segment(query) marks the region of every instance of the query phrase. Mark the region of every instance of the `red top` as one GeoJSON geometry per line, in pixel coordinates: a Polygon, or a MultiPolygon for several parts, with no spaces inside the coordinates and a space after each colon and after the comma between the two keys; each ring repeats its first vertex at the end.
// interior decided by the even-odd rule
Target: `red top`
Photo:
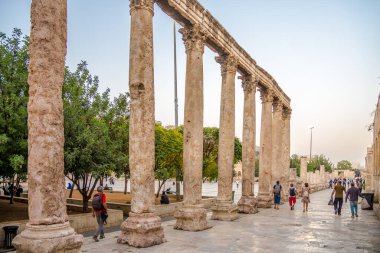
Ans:
{"type": "MultiPolygon", "coordinates": [[[[106,202],[106,195],[103,193],[98,192],[97,194],[99,194],[102,198],[102,203],[105,204],[106,202]]],[[[106,209],[101,209],[103,210],[94,210],[96,214],[97,213],[106,213],[106,209]]]]}

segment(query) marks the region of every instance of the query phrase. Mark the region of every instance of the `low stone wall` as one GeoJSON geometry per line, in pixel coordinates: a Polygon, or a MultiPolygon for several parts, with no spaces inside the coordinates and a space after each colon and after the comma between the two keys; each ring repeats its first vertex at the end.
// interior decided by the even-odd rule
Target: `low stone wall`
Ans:
{"type": "MultiPolygon", "coordinates": [[[[71,226],[77,233],[81,233],[89,231],[95,231],[97,227],[96,218],[92,217],[92,213],[83,213],[79,214],[74,214],[67,216],[71,226]]],[[[107,224],[105,227],[121,226],[120,225],[123,221],[123,211],[119,210],[108,209],[108,215],[107,224]]],[[[0,223],[0,243],[4,242],[4,232],[3,227],[8,226],[19,226],[18,233],[22,232],[25,228],[26,224],[29,220],[20,220],[18,221],[14,221],[4,222],[0,223]]]]}
{"type": "MultiPolygon", "coordinates": [[[[154,213],[159,216],[162,217],[173,216],[175,211],[176,211],[183,207],[183,202],[175,202],[177,203],[173,203],[162,205],[156,205],[154,208],[154,213]]],[[[213,205],[216,203],[216,198],[205,198],[201,201],[204,207],[204,208],[209,209],[213,205]]]]}

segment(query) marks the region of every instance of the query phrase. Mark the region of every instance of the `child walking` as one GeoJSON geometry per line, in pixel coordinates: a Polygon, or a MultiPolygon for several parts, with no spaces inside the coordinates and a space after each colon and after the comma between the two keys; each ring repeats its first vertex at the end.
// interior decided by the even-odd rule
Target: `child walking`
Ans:
{"type": "Polygon", "coordinates": [[[288,191],[289,198],[289,202],[290,210],[294,210],[294,207],[296,203],[296,192],[297,192],[295,187],[294,187],[293,183],[291,183],[288,191]]]}

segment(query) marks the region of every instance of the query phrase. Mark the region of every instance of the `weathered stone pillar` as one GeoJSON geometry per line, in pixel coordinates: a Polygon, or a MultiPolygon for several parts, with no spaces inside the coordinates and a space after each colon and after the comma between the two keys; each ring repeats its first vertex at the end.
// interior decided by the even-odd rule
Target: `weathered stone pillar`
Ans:
{"type": "Polygon", "coordinates": [[[253,79],[252,74],[247,76],[243,76],[239,79],[242,79],[242,85],[244,93],[244,104],[243,127],[242,154],[242,196],[238,203],[239,212],[244,213],[252,214],[257,212],[257,200],[254,196],[253,188],[254,184],[255,163],[256,131],[256,120],[255,99],[256,89],[259,78],[253,79]]]}
{"type": "Polygon", "coordinates": [[[174,216],[177,220],[174,228],[190,231],[198,231],[203,230],[209,227],[206,220],[207,214],[201,203],[202,195],[203,136],[203,62],[204,44],[206,37],[204,32],[198,24],[192,27],[180,29],[186,49],[187,60],[186,71],[185,103],[184,124],[184,149],[183,154],[184,176],[184,207],[177,211],[174,216]]]}
{"type": "Polygon", "coordinates": [[[368,147],[367,150],[367,154],[365,160],[365,167],[368,173],[366,181],[366,191],[374,191],[373,184],[373,175],[374,171],[373,164],[374,161],[373,156],[373,149],[372,147],[368,147]]]}
{"type": "Polygon", "coordinates": [[[282,160],[281,158],[282,164],[282,175],[280,179],[281,184],[283,185],[284,189],[282,197],[285,202],[288,200],[288,190],[287,190],[290,185],[290,159],[290,125],[291,109],[284,107],[283,106],[282,113],[282,120],[283,124],[282,135],[282,160]]]}
{"type": "Polygon", "coordinates": [[[270,208],[272,203],[271,190],[272,168],[271,163],[272,165],[272,106],[273,98],[272,91],[264,87],[260,87],[260,92],[262,103],[261,131],[260,136],[260,158],[259,165],[260,163],[259,172],[259,182],[258,207],[263,208],[270,208]]]}
{"type": "Polygon", "coordinates": [[[302,156],[300,159],[301,160],[300,171],[300,178],[302,182],[302,187],[304,184],[304,183],[308,182],[307,165],[307,157],[302,156]]]}
{"type": "Polygon", "coordinates": [[[281,181],[283,174],[283,156],[282,149],[283,147],[282,143],[283,139],[283,135],[284,123],[282,119],[282,104],[280,100],[276,97],[274,97],[273,102],[273,108],[272,131],[272,172],[271,187],[277,182],[275,181],[280,181],[280,184],[283,184],[283,187],[286,187],[285,182],[281,181]]]}
{"type": "Polygon", "coordinates": [[[142,0],[138,1],[130,1],[131,28],[130,43],[129,86],[131,98],[131,106],[129,136],[129,159],[131,175],[131,192],[132,196],[131,205],[131,211],[128,218],[121,224],[121,233],[118,238],[118,243],[126,243],[135,247],[148,247],[154,245],[160,244],[165,241],[160,217],[154,214],[152,209],[155,203],[154,184],[155,148],[155,139],[154,126],[155,122],[154,111],[154,74],[153,51],[153,27],[152,20],[154,12],[153,9],[153,0],[142,0]]]}
{"type": "Polygon", "coordinates": [[[39,1],[33,0],[31,6],[31,29],[29,51],[30,57],[28,83],[29,87],[28,122],[28,206],[29,221],[24,231],[12,241],[18,252],[38,252],[42,253],[59,252],[79,252],[83,241],[83,236],[75,233],[74,229],[70,227],[66,211],[66,197],[64,167],[64,141],[62,89],[67,37],[67,0],[43,0],[39,1]]]}
{"type": "Polygon", "coordinates": [[[230,221],[238,218],[237,210],[238,211],[237,205],[232,202],[232,183],[234,152],[235,124],[235,78],[238,62],[233,56],[228,55],[224,55],[216,58],[216,61],[221,64],[222,80],[220,116],[219,142],[218,151],[218,193],[216,205],[211,208],[213,212],[211,219],[230,221]]]}

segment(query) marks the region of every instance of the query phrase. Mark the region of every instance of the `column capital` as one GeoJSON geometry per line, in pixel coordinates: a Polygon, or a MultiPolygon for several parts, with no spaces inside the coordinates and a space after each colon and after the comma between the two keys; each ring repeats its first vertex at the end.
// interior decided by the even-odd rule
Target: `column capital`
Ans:
{"type": "Polygon", "coordinates": [[[230,73],[236,73],[238,65],[238,61],[237,58],[231,55],[225,54],[223,54],[223,55],[215,57],[216,62],[220,63],[221,65],[221,70],[222,74],[229,72],[230,73]]]}
{"type": "Polygon", "coordinates": [[[153,16],[154,12],[154,0],[130,0],[130,6],[129,4],[130,9],[130,13],[138,9],[143,9],[147,10],[152,13],[153,16]]]}
{"type": "Polygon", "coordinates": [[[256,87],[258,86],[259,78],[256,76],[254,76],[250,74],[248,75],[239,76],[238,79],[242,80],[242,86],[244,93],[249,93],[253,92],[254,94],[256,91],[256,87]]]}
{"type": "Polygon", "coordinates": [[[262,103],[273,102],[273,90],[270,89],[262,86],[259,86],[260,96],[260,97],[262,101],[262,103]]]}
{"type": "Polygon", "coordinates": [[[291,114],[292,113],[292,109],[291,109],[287,107],[283,107],[282,116],[284,121],[285,120],[290,120],[291,114]]]}
{"type": "Polygon", "coordinates": [[[274,98],[273,101],[273,112],[282,112],[283,106],[283,104],[281,100],[277,98],[274,98]]]}
{"type": "Polygon", "coordinates": [[[178,31],[182,34],[182,38],[184,42],[186,50],[186,52],[193,50],[201,51],[203,55],[205,42],[207,38],[206,33],[203,27],[202,27],[198,24],[196,24],[191,27],[182,28],[178,31]]]}

